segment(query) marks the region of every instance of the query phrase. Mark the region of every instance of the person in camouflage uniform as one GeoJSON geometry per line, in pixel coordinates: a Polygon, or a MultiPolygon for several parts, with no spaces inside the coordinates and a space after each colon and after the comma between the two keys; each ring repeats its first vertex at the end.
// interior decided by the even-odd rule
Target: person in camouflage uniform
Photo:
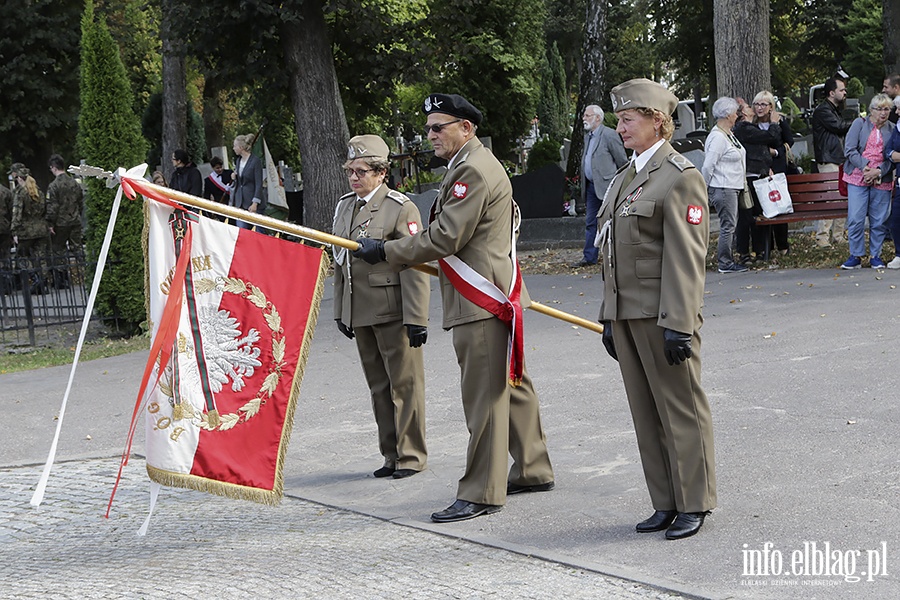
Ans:
{"type": "Polygon", "coordinates": [[[80,254],[82,247],[82,215],[84,204],[82,188],[74,179],[65,172],[65,163],[60,155],[55,154],[50,157],[48,165],[55,178],[48,187],[48,199],[46,207],[46,218],[50,229],[52,252],[55,256],[65,254],[67,247],[73,254],[80,254]]]}
{"type": "Polygon", "coordinates": [[[49,231],[45,217],[46,211],[45,200],[28,168],[21,163],[15,163],[11,171],[16,181],[16,187],[13,193],[13,204],[11,226],[11,232],[16,243],[17,250],[16,254],[17,258],[35,258],[39,260],[44,253],[49,231]]]}
{"type": "Polygon", "coordinates": [[[12,242],[12,238],[10,225],[12,212],[12,193],[6,185],[0,185],[0,268],[3,268],[3,264],[9,259],[12,242]]]}

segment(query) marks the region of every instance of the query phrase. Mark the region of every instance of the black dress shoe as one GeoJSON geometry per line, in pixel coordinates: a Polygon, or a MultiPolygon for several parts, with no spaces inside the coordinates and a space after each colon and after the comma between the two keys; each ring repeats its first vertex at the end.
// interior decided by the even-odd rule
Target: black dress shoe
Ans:
{"type": "Polygon", "coordinates": [[[507,487],[507,495],[529,492],[541,492],[550,491],[555,488],[555,481],[549,481],[551,482],[533,485],[520,485],[508,482],[507,487]]]}
{"type": "Polygon", "coordinates": [[[400,479],[409,477],[414,475],[420,472],[412,469],[398,469],[393,472],[392,477],[395,479],[400,479]]]}
{"type": "Polygon", "coordinates": [[[598,264],[595,262],[590,262],[583,260],[582,261],[570,264],[570,268],[582,268],[598,264]]]}
{"type": "Polygon", "coordinates": [[[679,513],[672,524],[668,528],[665,535],[666,539],[673,540],[686,538],[694,535],[699,532],[704,522],[706,515],[710,513],[709,512],[687,513],[679,513]]]}
{"type": "Polygon", "coordinates": [[[456,500],[451,506],[442,511],[431,514],[432,521],[441,523],[461,521],[471,519],[483,515],[495,513],[501,510],[503,506],[473,503],[463,500],[456,500]]]}
{"type": "Polygon", "coordinates": [[[374,471],[373,475],[377,478],[381,478],[388,477],[394,474],[395,470],[394,468],[384,466],[374,471]]]}
{"type": "Polygon", "coordinates": [[[667,529],[676,518],[678,513],[674,510],[669,510],[665,511],[657,510],[647,519],[641,522],[636,525],[636,531],[640,533],[645,533],[661,531],[667,529]]]}

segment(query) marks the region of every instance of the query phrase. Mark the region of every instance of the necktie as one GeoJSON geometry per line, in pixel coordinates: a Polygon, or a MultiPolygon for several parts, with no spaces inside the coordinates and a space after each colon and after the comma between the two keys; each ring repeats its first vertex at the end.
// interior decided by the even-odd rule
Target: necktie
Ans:
{"type": "Polygon", "coordinates": [[[627,188],[634,178],[636,174],[636,170],[635,168],[634,161],[631,161],[628,168],[624,174],[623,183],[620,189],[624,191],[627,188]]]}
{"type": "Polygon", "coordinates": [[[352,220],[355,220],[360,210],[366,205],[366,200],[358,198],[355,203],[352,215],[352,220]]]}

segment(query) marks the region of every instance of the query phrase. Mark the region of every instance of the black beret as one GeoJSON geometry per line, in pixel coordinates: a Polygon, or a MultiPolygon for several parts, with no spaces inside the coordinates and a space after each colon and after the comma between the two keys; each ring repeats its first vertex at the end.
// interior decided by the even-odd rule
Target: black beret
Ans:
{"type": "Polygon", "coordinates": [[[440,113],[446,114],[468,120],[477,126],[481,123],[483,116],[479,110],[463,97],[457,94],[430,94],[424,101],[424,110],[425,114],[440,113]]]}

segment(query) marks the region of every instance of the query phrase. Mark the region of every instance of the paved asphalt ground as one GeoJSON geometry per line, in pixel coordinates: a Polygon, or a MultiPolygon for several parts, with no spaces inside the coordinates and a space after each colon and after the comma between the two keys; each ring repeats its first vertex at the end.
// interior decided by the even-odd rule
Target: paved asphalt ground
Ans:
{"type": "MultiPolygon", "coordinates": [[[[428,515],[451,504],[464,465],[467,434],[459,398],[458,372],[449,334],[440,330],[439,297],[433,285],[431,329],[426,350],[429,469],[407,480],[375,479],[370,473],[380,465],[374,423],[355,346],[333,327],[330,289],[326,295],[303,385],[285,473],[287,498],[278,509],[186,491],[163,489],[148,536],[134,536],[146,515],[148,487],[141,458],[132,459],[109,520],[103,517],[146,354],[139,353],[85,363],[79,369],[45,503],[35,510],[28,503],[51,440],[69,368],[63,367],[0,376],[0,598],[600,598],[895,599],[900,597],[897,377],[900,360],[893,347],[900,321],[900,272],[863,270],[767,271],[728,275],[708,273],[702,354],[704,386],[711,400],[716,436],[719,506],[697,537],[670,543],[660,534],[636,535],[633,525],[651,512],[617,364],[604,353],[598,335],[529,311],[526,315],[526,360],[542,400],[542,414],[558,484],[554,492],[511,496],[503,512],[461,523],[436,525],[428,515]]],[[[533,299],[593,320],[599,312],[597,275],[527,276],[526,281],[533,299]]]]}

